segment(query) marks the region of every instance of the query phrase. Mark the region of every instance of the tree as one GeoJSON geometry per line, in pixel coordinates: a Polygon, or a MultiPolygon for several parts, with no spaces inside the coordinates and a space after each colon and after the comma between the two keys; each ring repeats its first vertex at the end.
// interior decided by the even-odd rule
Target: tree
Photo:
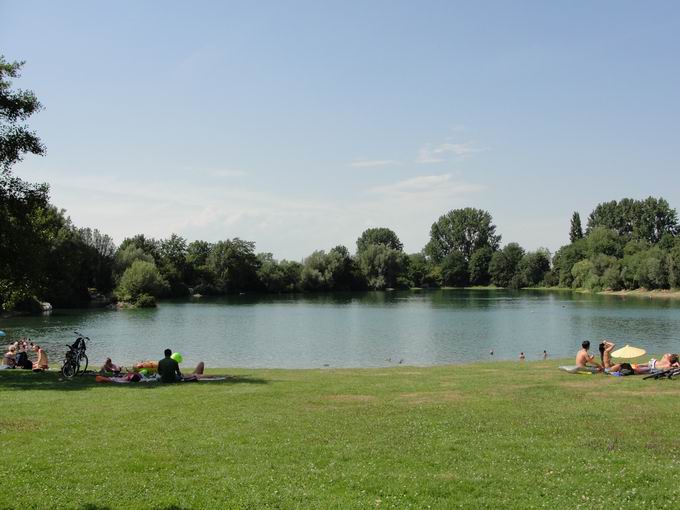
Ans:
{"type": "Polygon", "coordinates": [[[118,248],[113,261],[114,279],[117,280],[122,276],[126,269],[130,267],[135,261],[140,260],[155,263],[154,258],[149,254],[145,252],[140,248],[131,243],[128,243],[118,248]]]}
{"type": "Polygon", "coordinates": [[[77,230],[78,235],[87,248],[87,259],[85,263],[92,273],[91,282],[92,286],[101,292],[109,292],[113,287],[113,266],[116,247],[110,236],[103,234],[98,229],[82,228],[77,230]]]}
{"type": "Polygon", "coordinates": [[[332,271],[328,267],[329,260],[324,250],[316,250],[304,260],[300,283],[303,289],[313,291],[318,291],[331,290],[334,284],[332,271]]]}
{"type": "Polygon", "coordinates": [[[553,269],[555,272],[560,286],[568,288],[572,287],[573,281],[572,269],[575,263],[587,258],[587,244],[584,238],[576,241],[572,244],[561,247],[555,254],[553,258],[553,269]]]}
{"type": "Polygon", "coordinates": [[[138,234],[131,238],[125,238],[118,249],[125,249],[131,245],[137,248],[152,257],[157,264],[160,260],[160,242],[153,238],[148,238],[143,234],[138,234]]]}
{"type": "Polygon", "coordinates": [[[19,78],[24,62],[7,62],[4,56],[0,56],[0,174],[9,173],[11,167],[22,159],[23,155],[27,153],[38,155],[44,155],[45,147],[35,133],[28,128],[24,123],[30,116],[42,109],[42,105],[32,91],[22,90],[12,90],[12,78],[19,78]]]}
{"type": "Polygon", "coordinates": [[[649,197],[640,203],[640,219],[634,230],[634,236],[654,244],[661,242],[664,236],[677,236],[680,232],[680,227],[678,224],[678,216],[676,210],[671,207],[665,199],[661,198],[657,199],[652,197],[649,197]]]}
{"type": "Polygon", "coordinates": [[[212,285],[215,278],[207,266],[207,260],[212,248],[211,244],[207,242],[198,240],[190,243],[187,247],[186,253],[187,273],[187,285],[194,287],[193,291],[196,292],[200,290],[203,293],[211,294],[216,292],[216,288],[212,285]]]}
{"type": "Polygon", "coordinates": [[[257,255],[259,262],[259,267],[257,271],[258,279],[265,291],[272,293],[281,293],[284,289],[284,275],[277,261],[276,261],[271,253],[261,253],[257,255]]]}
{"type": "Polygon", "coordinates": [[[403,251],[403,246],[395,232],[388,228],[382,227],[380,228],[370,228],[364,231],[357,240],[357,254],[358,254],[364,251],[371,245],[382,245],[398,251],[403,251]]]}
{"type": "Polygon", "coordinates": [[[426,254],[439,264],[450,252],[457,251],[461,252],[467,262],[474,251],[487,247],[494,251],[498,248],[501,236],[495,234],[496,226],[492,224],[492,217],[487,211],[473,208],[466,208],[453,210],[442,216],[432,226],[430,232],[430,240],[425,248],[426,254]]]}
{"type": "Polygon", "coordinates": [[[186,239],[173,233],[170,238],[159,241],[157,246],[158,258],[157,264],[162,275],[170,283],[170,295],[174,297],[179,297],[189,295],[189,288],[186,283],[189,275],[189,267],[187,261],[187,244],[186,239]]]}
{"type": "Polygon", "coordinates": [[[627,239],[642,239],[654,244],[659,243],[665,234],[677,235],[680,231],[676,209],[671,208],[666,199],[650,197],[644,200],[637,200],[625,198],[618,202],[612,201],[599,204],[591,213],[588,220],[587,233],[598,227],[615,230],[619,236],[627,239]]]}
{"type": "Polygon", "coordinates": [[[405,273],[408,258],[402,251],[391,248],[383,244],[371,244],[358,254],[359,266],[366,279],[368,287],[375,290],[379,290],[396,287],[405,273]]]}
{"type": "Polygon", "coordinates": [[[327,256],[327,267],[332,279],[334,290],[349,290],[353,284],[353,261],[346,246],[338,245],[330,250],[327,256]]]}
{"type": "Polygon", "coordinates": [[[669,274],[669,285],[673,288],[680,288],[680,239],[678,239],[675,244],[670,250],[667,256],[667,263],[669,274]]]}
{"type": "Polygon", "coordinates": [[[409,259],[407,273],[408,278],[411,286],[416,287],[420,287],[427,284],[427,276],[431,269],[429,264],[425,255],[421,253],[408,255],[409,259]]]}
{"type": "Polygon", "coordinates": [[[489,267],[493,253],[492,249],[489,246],[485,246],[473,252],[468,263],[469,279],[471,285],[488,285],[490,280],[489,267]]]}
{"type": "Polygon", "coordinates": [[[517,272],[519,275],[519,282],[521,287],[536,286],[542,283],[546,275],[550,269],[550,252],[546,249],[540,249],[534,252],[530,252],[525,254],[518,265],[517,272]]]}
{"type": "Polygon", "coordinates": [[[213,246],[207,259],[207,267],[215,275],[217,288],[223,292],[230,293],[256,289],[258,281],[257,274],[259,267],[259,261],[255,253],[255,243],[235,238],[231,240],[221,241],[213,246]]]}
{"type": "Polygon", "coordinates": [[[442,278],[443,285],[448,286],[463,287],[468,284],[468,264],[463,254],[458,251],[452,251],[445,256],[441,264],[442,278]]]}
{"type": "Polygon", "coordinates": [[[517,271],[518,266],[524,255],[524,250],[516,243],[510,243],[501,250],[494,253],[490,262],[489,271],[491,278],[491,282],[495,285],[502,287],[506,287],[510,286],[517,271]]]}
{"type": "Polygon", "coordinates": [[[136,260],[125,271],[121,278],[116,293],[119,299],[126,302],[130,302],[134,303],[140,299],[146,302],[145,296],[159,297],[165,295],[169,290],[169,285],[162,277],[159,272],[154,263],[143,260],[136,260]]]}
{"type": "Polygon", "coordinates": [[[578,240],[584,238],[583,233],[580,216],[579,212],[574,212],[572,216],[571,223],[569,238],[571,243],[573,243],[578,240]]]}
{"type": "Polygon", "coordinates": [[[612,256],[619,258],[623,255],[623,245],[624,239],[621,238],[615,229],[611,229],[604,227],[594,227],[585,238],[587,254],[590,257],[600,254],[612,256]]]}
{"type": "Polygon", "coordinates": [[[12,90],[12,78],[18,78],[24,62],[8,62],[0,55],[0,284],[0,306],[8,309],[21,307],[23,303],[35,302],[35,296],[40,290],[44,272],[42,271],[48,246],[39,220],[40,216],[48,207],[48,186],[44,184],[31,184],[11,175],[11,167],[26,154],[44,155],[45,148],[39,138],[25,124],[26,119],[43,108],[32,91],[12,90]]]}

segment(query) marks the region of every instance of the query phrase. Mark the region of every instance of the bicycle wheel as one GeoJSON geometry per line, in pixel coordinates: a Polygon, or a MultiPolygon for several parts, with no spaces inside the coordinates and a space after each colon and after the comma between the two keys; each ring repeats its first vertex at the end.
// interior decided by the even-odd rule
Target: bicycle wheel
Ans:
{"type": "Polygon", "coordinates": [[[77,370],[77,374],[81,374],[85,372],[87,370],[89,362],[88,358],[86,354],[81,354],[79,357],[77,366],[78,366],[77,370]]]}
{"type": "Polygon", "coordinates": [[[71,379],[76,375],[77,371],[77,365],[71,360],[66,360],[62,366],[61,371],[64,378],[71,379]]]}

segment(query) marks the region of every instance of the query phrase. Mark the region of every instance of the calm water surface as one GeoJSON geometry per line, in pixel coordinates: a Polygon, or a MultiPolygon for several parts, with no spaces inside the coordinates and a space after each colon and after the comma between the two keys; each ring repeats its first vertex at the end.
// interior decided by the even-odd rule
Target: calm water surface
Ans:
{"type": "Polygon", "coordinates": [[[551,357],[572,356],[583,339],[613,338],[620,346],[629,343],[645,347],[651,353],[680,352],[680,302],[671,301],[574,294],[567,292],[468,290],[440,290],[293,296],[238,296],[227,298],[161,303],[156,310],[85,310],[55,311],[50,316],[18,317],[0,321],[0,328],[13,340],[25,335],[45,346],[55,366],[62,357],[64,344],[72,342],[74,328],[91,337],[89,352],[91,362],[99,364],[107,355],[124,364],[144,359],[158,359],[166,346],[183,353],[186,366],[203,359],[212,367],[376,367],[394,364],[430,365],[490,359],[489,350],[494,349],[494,359],[516,359],[523,350],[529,359],[539,359],[546,348],[551,357]]]}

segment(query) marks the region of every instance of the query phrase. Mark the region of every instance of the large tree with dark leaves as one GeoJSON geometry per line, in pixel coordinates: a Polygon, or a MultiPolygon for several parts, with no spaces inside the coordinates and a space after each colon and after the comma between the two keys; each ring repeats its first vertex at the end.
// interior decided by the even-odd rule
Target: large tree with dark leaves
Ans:
{"type": "Polygon", "coordinates": [[[10,168],[27,154],[43,155],[46,149],[35,133],[29,129],[25,122],[33,114],[43,108],[32,91],[12,90],[12,79],[19,77],[23,62],[8,62],[0,55],[0,305],[13,307],[25,301],[35,294],[39,285],[40,264],[37,258],[43,250],[39,212],[48,207],[48,188],[46,184],[33,185],[13,176],[10,168]]]}

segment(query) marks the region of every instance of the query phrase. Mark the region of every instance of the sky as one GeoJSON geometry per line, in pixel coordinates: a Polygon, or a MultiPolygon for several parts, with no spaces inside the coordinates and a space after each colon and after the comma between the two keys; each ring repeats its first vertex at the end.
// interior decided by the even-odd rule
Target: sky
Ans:
{"type": "Polygon", "coordinates": [[[118,242],[139,232],[159,239],[177,233],[191,240],[217,241],[237,237],[256,242],[257,252],[272,252],[275,257],[299,260],[314,251],[342,244],[355,251],[357,237],[368,227],[389,227],[397,233],[408,252],[419,252],[428,241],[431,224],[452,208],[477,207],[490,211],[504,243],[517,242],[529,250],[545,247],[553,251],[567,243],[571,213],[578,210],[584,219],[599,202],[628,197],[664,196],[675,208],[680,206],[680,3],[611,1],[555,2],[354,1],[144,2],[45,2],[0,0],[0,52],[9,60],[27,61],[17,87],[34,90],[46,108],[29,120],[48,148],[46,157],[29,156],[13,170],[23,179],[50,183],[52,203],[66,210],[76,226],[97,228],[118,242]]]}

